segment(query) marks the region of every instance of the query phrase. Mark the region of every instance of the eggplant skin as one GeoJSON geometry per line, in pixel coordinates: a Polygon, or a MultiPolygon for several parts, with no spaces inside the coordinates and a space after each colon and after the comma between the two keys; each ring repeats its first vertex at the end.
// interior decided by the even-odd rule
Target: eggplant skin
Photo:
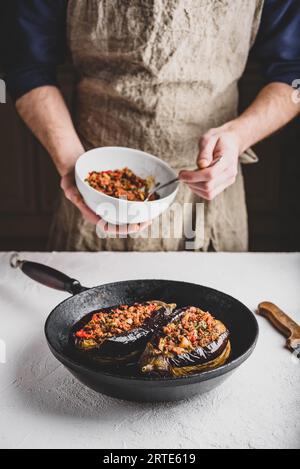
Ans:
{"type": "MultiPolygon", "coordinates": [[[[147,319],[142,326],[131,330],[123,334],[117,335],[109,338],[100,344],[92,339],[78,339],[74,334],[90,321],[95,311],[87,314],[79,321],[75,325],[72,329],[71,336],[71,340],[73,344],[78,350],[82,351],[85,357],[102,364],[135,363],[145,348],[150,336],[158,329],[162,327],[169,322],[172,312],[176,306],[175,304],[169,304],[156,300],[152,300],[145,303],[157,303],[160,307],[153,316],[147,319]]],[[[119,305],[106,308],[100,310],[107,312],[117,307],[119,305]]]]}
{"type": "MultiPolygon", "coordinates": [[[[158,349],[159,340],[163,335],[162,331],[157,331],[148,342],[139,362],[140,371],[145,374],[152,374],[167,375],[177,377],[200,372],[208,369],[212,369],[223,365],[229,357],[231,352],[231,345],[229,339],[229,332],[225,326],[221,321],[216,320],[216,325],[221,332],[217,339],[211,342],[206,347],[199,347],[189,352],[181,354],[170,353],[166,354],[162,352],[158,349]]],[[[174,311],[170,322],[175,321],[185,314],[186,308],[180,310],[174,311]]]]}
{"type": "Polygon", "coordinates": [[[231,351],[231,345],[229,340],[228,340],[224,349],[223,352],[214,359],[202,364],[188,366],[176,367],[171,367],[171,375],[175,377],[185,376],[194,373],[198,373],[207,370],[216,368],[224,364],[228,359],[230,355],[231,351]]]}

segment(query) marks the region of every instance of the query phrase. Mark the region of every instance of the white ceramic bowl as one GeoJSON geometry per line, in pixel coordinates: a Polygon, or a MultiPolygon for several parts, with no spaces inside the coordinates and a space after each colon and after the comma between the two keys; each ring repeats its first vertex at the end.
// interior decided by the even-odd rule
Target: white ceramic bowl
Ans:
{"type": "Polygon", "coordinates": [[[118,225],[130,223],[139,223],[149,221],[158,216],[166,210],[174,200],[178,190],[178,183],[173,184],[164,189],[159,192],[160,199],[154,201],[142,202],[130,201],[114,198],[98,191],[91,187],[85,180],[89,172],[94,171],[100,171],[120,169],[126,167],[130,169],[137,175],[143,178],[150,176],[155,177],[155,182],[164,183],[176,177],[176,173],[164,162],[158,158],[150,154],[134,149],[123,147],[100,147],[89,151],[82,155],[77,161],[75,169],[76,184],[87,205],[107,222],[118,225]]]}

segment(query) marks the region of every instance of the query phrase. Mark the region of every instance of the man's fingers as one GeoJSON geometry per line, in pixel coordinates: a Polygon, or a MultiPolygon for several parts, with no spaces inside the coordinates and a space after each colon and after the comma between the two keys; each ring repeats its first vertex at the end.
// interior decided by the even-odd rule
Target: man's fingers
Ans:
{"type": "Polygon", "coordinates": [[[107,227],[108,223],[104,220],[101,217],[98,221],[97,225],[97,229],[102,230],[100,231],[105,232],[107,231],[107,227]]]}
{"type": "Polygon", "coordinates": [[[152,222],[146,222],[138,224],[139,223],[133,224],[115,225],[104,221],[103,219],[100,219],[97,226],[104,232],[112,236],[113,235],[121,235],[134,234],[142,231],[147,228],[150,224],[152,222]]]}
{"type": "Polygon", "coordinates": [[[214,152],[216,144],[217,144],[218,138],[217,134],[214,134],[210,132],[207,133],[207,134],[202,137],[199,143],[199,153],[197,159],[197,165],[199,169],[202,169],[207,167],[212,163],[214,156],[214,152]]]}
{"type": "Polygon", "coordinates": [[[83,200],[79,200],[76,206],[80,211],[85,219],[91,223],[95,225],[97,225],[98,221],[99,221],[100,217],[96,214],[85,204],[83,200]]]}
{"type": "Polygon", "coordinates": [[[115,235],[115,236],[120,235],[126,235],[128,232],[128,225],[117,225],[109,223],[104,220],[100,220],[98,224],[98,228],[99,228],[104,232],[112,236],[115,235]]]}
{"type": "Polygon", "coordinates": [[[139,224],[129,224],[127,225],[120,225],[117,229],[117,233],[120,234],[124,235],[136,233],[139,231],[139,224]]]}
{"type": "Polygon", "coordinates": [[[86,220],[90,223],[96,226],[99,220],[99,216],[98,216],[87,207],[85,205],[80,208],[81,207],[78,207],[81,213],[86,220]]]}
{"type": "Polygon", "coordinates": [[[181,170],[179,174],[179,179],[183,182],[187,183],[188,184],[196,183],[205,180],[203,176],[202,175],[202,170],[196,170],[192,171],[186,170],[181,170]]]}
{"type": "Polygon", "coordinates": [[[235,182],[235,177],[231,177],[227,179],[221,183],[216,187],[212,189],[206,189],[197,187],[196,189],[192,189],[195,194],[201,197],[206,200],[211,201],[225,189],[231,185],[235,182]]]}
{"type": "Polygon", "coordinates": [[[193,184],[208,181],[218,177],[220,175],[226,171],[228,164],[225,157],[224,157],[213,166],[205,169],[197,170],[192,171],[184,170],[179,173],[179,179],[184,182],[189,184],[193,184]]]}
{"type": "Polygon", "coordinates": [[[149,222],[144,222],[139,224],[139,232],[143,231],[151,225],[151,221],[147,221],[149,222]]]}
{"type": "Polygon", "coordinates": [[[221,174],[217,175],[217,177],[204,181],[203,181],[196,183],[188,183],[188,185],[192,191],[199,190],[211,191],[213,190],[228,180],[228,179],[232,176],[228,174],[228,170],[224,170],[221,174]]]}
{"type": "MultiPolygon", "coordinates": [[[[97,224],[100,218],[97,214],[96,214],[87,206],[83,200],[81,195],[78,190],[75,186],[70,186],[65,189],[65,194],[66,198],[72,202],[80,211],[86,220],[93,224],[97,224]]],[[[63,183],[62,186],[63,188],[63,183]]]]}
{"type": "Polygon", "coordinates": [[[184,170],[180,172],[179,176],[180,180],[187,184],[193,192],[205,199],[211,200],[223,190],[234,182],[236,178],[238,169],[238,158],[239,148],[237,139],[232,133],[226,132],[219,129],[212,129],[205,134],[199,143],[199,153],[197,161],[199,170],[190,171],[184,170]]]}

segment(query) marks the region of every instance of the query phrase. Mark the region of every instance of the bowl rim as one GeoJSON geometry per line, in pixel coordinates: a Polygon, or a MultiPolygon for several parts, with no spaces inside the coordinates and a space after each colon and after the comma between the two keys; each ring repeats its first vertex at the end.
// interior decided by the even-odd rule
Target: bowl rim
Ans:
{"type": "Polygon", "coordinates": [[[143,153],[147,157],[157,162],[163,166],[171,172],[176,177],[177,175],[175,171],[169,164],[157,157],[149,153],[136,149],[128,147],[110,146],[105,146],[101,147],[96,147],[89,150],[82,154],[77,160],[75,166],[75,174],[85,186],[94,193],[106,198],[109,200],[118,201],[119,203],[132,204],[139,204],[142,202],[146,204],[158,204],[172,196],[178,192],[179,183],[174,182],[176,185],[175,189],[169,194],[167,196],[151,201],[130,201],[128,200],[110,196],[104,193],[105,192],[98,191],[92,187],[83,179],[79,173],[78,166],[81,159],[88,154],[93,152],[96,150],[108,149],[129,150],[135,153],[143,153]]]}

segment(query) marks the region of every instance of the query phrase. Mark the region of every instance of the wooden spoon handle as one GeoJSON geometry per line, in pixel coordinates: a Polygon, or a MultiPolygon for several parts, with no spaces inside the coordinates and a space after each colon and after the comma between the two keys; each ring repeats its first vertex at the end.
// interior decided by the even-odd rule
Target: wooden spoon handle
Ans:
{"type": "Polygon", "coordinates": [[[299,343],[300,339],[300,326],[294,321],[276,305],[270,302],[263,302],[258,305],[258,314],[259,314],[265,317],[281,332],[288,338],[287,345],[292,348],[296,347],[299,343]]]}

